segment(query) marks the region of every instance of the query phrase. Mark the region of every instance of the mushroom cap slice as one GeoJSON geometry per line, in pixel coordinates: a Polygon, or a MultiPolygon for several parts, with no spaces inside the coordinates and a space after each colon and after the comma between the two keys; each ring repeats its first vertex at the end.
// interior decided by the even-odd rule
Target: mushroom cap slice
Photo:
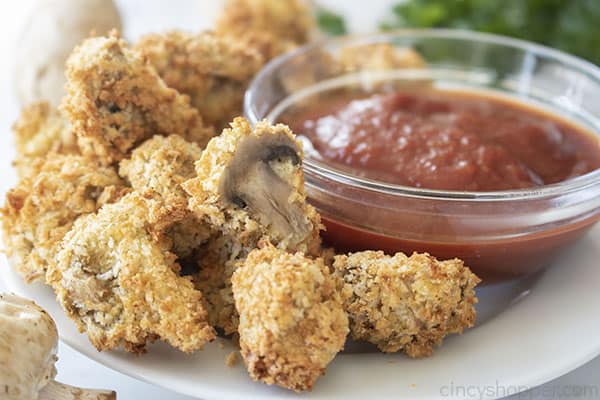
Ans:
{"type": "Polygon", "coordinates": [[[24,400],[37,399],[39,391],[51,381],[56,374],[55,364],[58,341],[58,334],[54,321],[44,310],[33,302],[12,294],[0,294],[0,385],[3,389],[2,398],[6,400],[24,400]]]}
{"type": "Polygon", "coordinates": [[[190,208],[200,217],[207,221],[225,235],[229,235],[245,249],[241,254],[246,254],[256,247],[259,240],[266,239],[282,249],[307,252],[313,254],[318,253],[320,246],[319,232],[321,228],[320,218],[314,208],[306,202],[301,164],[303,154],[300,145],[287,126],[280,124],[272,126],[266,121],[258,122],[253,130],[244,118],[236,118],[229,129],[225,129],[221,135],[211,140],[196,166],[197,177],[186,182],[182,185],[191,197],[190,208]]]}

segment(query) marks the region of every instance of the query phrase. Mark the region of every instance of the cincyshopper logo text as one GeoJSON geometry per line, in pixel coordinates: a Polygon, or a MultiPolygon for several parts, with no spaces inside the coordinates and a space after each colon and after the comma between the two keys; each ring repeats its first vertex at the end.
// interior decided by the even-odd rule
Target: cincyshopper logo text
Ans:
{"type": "Polygon", "coordinates": [[[600,385],[569,384],[561,385],[544,385],[540,387],[532,388],[525,386],[504,385],[497,381],[493,384],[489,385],[470,385],[458,384],[453,382],[440,388],[440,397],[445,398],[478,399],[501,398],[512,396],[516,399],[521,400],[537,399],[544,400],[567,399],[596,399],[600,400],[600,385]]]}

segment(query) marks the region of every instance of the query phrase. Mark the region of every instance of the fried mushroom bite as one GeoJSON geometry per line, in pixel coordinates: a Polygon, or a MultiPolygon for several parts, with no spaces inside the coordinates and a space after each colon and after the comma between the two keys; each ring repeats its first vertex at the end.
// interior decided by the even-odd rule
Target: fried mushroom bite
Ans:
{"type": "Polygon", "coordinates": [[[195,176],[194,164],[200,157],[202,151],[197,144],[189,142],[177,135],[172,135],[165,137],[156,135],[132,151],[130,159],[121,160],[119,174],[129,182],[133,189],[141,193],[148,193],[155,194],[163,202],[165,207],[161,208],[161,212],[156,215],[153,221],[153,232],[156,239],[181,259],[189,257],[211,234],[209,227],[201,222],[187,208],[188,196],[181,187],[181,183],[195,176]]]}
{"type": "Polygon", "coordinates": [[[300,44],[307,42],[310,38],[310,34],[315,24],[308,2],[301,0],[282,1],[278,0],[227,0],[224,10],[217,22],[216,31],[226,33],[237,33],[240,37],[250,31],[268,32],[279,38],[291,41],[300,44]]]}
{"type": "Polygon", "coordinates": [[[431,355],[434,347],[440,345],[444,337],[453,333],[462,333],[463,329],[474,325],[475,317],[474,305],[477,301],[474,287],[481,281],[459,259],[439,261],[427,254],[413,254],[410,258],[400,252],[393,256],[386,256],[382,251],[365,251],[357,253],[336,256],[333,266],[335,276],[338,280],[345,309],[348,313],[350,320],[350,330],[353,339],[371,342],[384,352],[396,352],[401,350],[411,357],[423,357],[431,355]]]}
{"type": "Polygon", "coordinates": [[[158,338],[185,352],[190,352],[201,349],[203,345],[214,339],[215,333],[208,323],[201,292],[195,290],[189,278],[177,275],[181,267],[176,263],[176,256],[165,250],[151,237],[148,216],[153,214],[163,205],[160,201],[132,192],[116,203],[104,206],[98,213],[79,218],[64,239],[55,261],[48,270],[47,278],[57,294],[58,301],[71,319],[75,321],[80,330],[86,332],[92,344],[99,350],[108,350],[122,346],[128,351],[138,353],[144,351],[146,344],[158,338]]]}
{"type": "Polygon", "coordinates": [[[268,60],[309,41],[313,30],[316,25],[309,3],[303,0],[290,0],[286,1],[274,0],[228,0],[225,5],[225,9],[217,21],[216,32],[221,35],[229,35],[239,39],[248,46],[257,50],[268,60]]]}
{"type": "Polygon", "coordinates": [[[348,333],[348,318],[342,307],[342,303],[333,278],[321,259],[312,260],[299,253],[293,254],[268,245],[262,248],[253,250],[232,275],[232,284],[235,304],[240,316],[239,332],[242,357],[252,378],[267,384],[274,384],[297,391],[310,390],[317,379],[324,374],[327,365],[343,347],[348,333]]]}
{"type": "Polygon", "coordinates": [[[129,49],[124,41],[114,32],[108,37],[100,37],[87,39],[73,51],[67,62],[67,95],[63,101],[63,107],[69,117],[76,135],[90,139],[93,145],[89,151],[94,153],[109,163],[117,162],[126,157],[130,150],[155,134],[164,135],[176,134],[203,147],[213,135],[212,128],[205,126],[198,112],[190,105],[187,97],[168,87],[139,52],[129,49]]]}
{"type": "Polygon", "coordinates": [[[105,204],[116,201],[128,190],[125,183],[119,177],[113,168],[100,166],[96,161],[82,156],[53,154],[44,162],[38,161],[37,173],[21,180],[18,185],[7,193],[5,205],[2,211],[2,228],[4,240],[7,246],[7,253],[12,265],[28,283],[35,281],[44,282],[47,267],[56,254],[58,244],[79,216],[95,212],[105,204]]]}
{"type": "Polygon", "coordinates": [[[12,127],[14,135],[17,154],[14,164],[19,177],[23,178],[36,172],[34,165],[36,159],[46,157],[49,153],[70,154],[77,154],[80,150],[67,118],[57,110],[50,107],[49,102],[37,102],[31,104],[23,109],[18,119],[12,127]]]}
{"type": "Polygon", "coordinates": [[[192,277],[195,287],[202,292],[206,300],[209,322],[212,326],[220,328],[225,335],[231,335],[237,332],[239,317],[235,309],[231,284],[231,277],[240,259],[243,259],[241,247],[221,234],[217,234],[200,247],[196,254],[198,271],[192,277]]]}
{"type": "Polygon", "coordinates": [[[320,251],[320,217],[316,211],[306,200],[303,172],[301,167],[302,155],[301,146],[287,126],[280,124],[272,126],[266,121],[258,122],[253,130],[248,121],[242,118],[236,118],[229,129],[225,129],[221,135],[212,139],[196,165],[196,177],[183,183],[184,190],[191,196],[189,206],[199,216],[238,244],[247,253],[256,247],[259,240],[265,239],[283,249],[316,254],[320,251]]]}
{"type": "Polygon", "coordinates": [[[193,34],[177,31],[172,31],[162,34],[150,34],[142,37],[135,46],[150,62],[167,85],[190,97],[191,103],[199,112],[206,124],[211,125],[220,131],[236,116],[241,114],[244,93],[250,81],[265,62],[259,53],[238,40],[210,32],[193,34]]]}
{"type": "Polygon", "coordinates": [[[259,122],[253,130],[245,119],[239,117],[221,135],[212,139],[196,165],[197,176],[181,185],[191,197],[189,206],[198,218],[218,232],[217,236],[206,243],[200,253],[199,260],[200,272],[194,276],[195,283],[207,296],[211,321],[217,326],[224,329],[227,334],[235,332],[237,321],[231,290],[230,278],[239,260],[245,258],[262,240],[266,240],[278,247],[290,251],[301,251],[316,257],[320,251],[320,217],[314,208],[306,202],[303,175],[301,167],[302,154],[301,147],[287,127],[283,125],[272,126],[265,122],[259,122]]]}

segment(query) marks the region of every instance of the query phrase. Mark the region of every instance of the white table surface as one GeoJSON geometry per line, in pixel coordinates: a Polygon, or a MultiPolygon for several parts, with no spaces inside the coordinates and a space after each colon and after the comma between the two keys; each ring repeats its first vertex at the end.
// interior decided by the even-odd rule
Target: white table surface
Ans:
{"type": "MultiPolygon", "coordinates": [[[[177,27],[196,30],[209,26],[220,5],[220,0],[116,0],[125,21],[125,34],[127,38],[133,39],[145,32],[162,30],[177,27]]],[[[71,384],[86,387],[109,388],[117,391],[119,400],[135,399],[154,400],[192,400],[189,398],[128,377],[103,366],[85,357],[61,343],[59,350],[58,380],[71,384]]],[[[18,108],[13,98],[11,80],[13,66],[11,57],[18,40],[18,33],[28,11],[34,6],[35,0],[19,0],[17,1],[1,1],[0,6],[0,111],[0,148],[9,150],[12,146],[10,126],[18,114],[18,108]]],[[[568,374],[533,390],[513,396],[507,399],[600,399],[600,357],[568,374]]],[[[373,27],[373,22],[383,17],[390,4],[398,2],[387,0],[369,0],[368,7],[360,7],[360,12],[354,12],[346,18],[351,29],[364,31],[373,27]]],[[[3,200],[5,191],[14,183],[6,172],[10,166],[10,159],[0,159],[0,195],[3,200]]],[[[356,8],[357,3],[365,6],[364,0],[321,0],[321,4],[325,4],[335,9],[356,8]]],[[[0,292],[7,290],[0,281],[0,292]]],[[[559,315],[556,323],[560,323],[559,315]]]]}

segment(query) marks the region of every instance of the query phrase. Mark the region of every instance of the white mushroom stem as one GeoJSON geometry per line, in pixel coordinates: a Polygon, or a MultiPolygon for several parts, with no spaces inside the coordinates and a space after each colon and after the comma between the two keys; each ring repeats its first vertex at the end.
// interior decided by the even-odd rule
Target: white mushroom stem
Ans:
{"type": "Polygon", "coordinates": [[[89,389],[85,389],[71,386],[55,381],[51,381],[40,391],[38,400],[116,400],[116,393],[113,391],[89,389]]]}

